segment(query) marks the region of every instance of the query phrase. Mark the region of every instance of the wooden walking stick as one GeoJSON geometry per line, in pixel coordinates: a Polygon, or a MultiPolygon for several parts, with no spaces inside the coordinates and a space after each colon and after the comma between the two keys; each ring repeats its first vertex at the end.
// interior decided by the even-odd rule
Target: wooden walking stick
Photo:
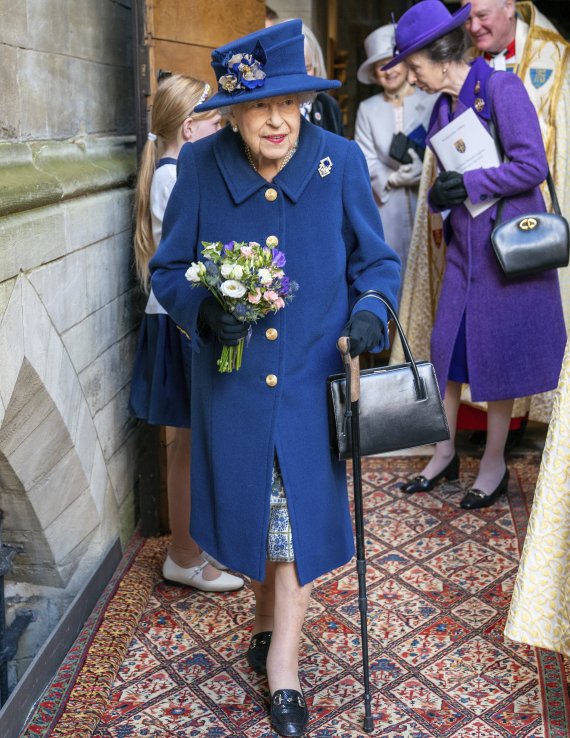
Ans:
{"type": "Polygon", "coordinates": [[[359,412],[360,380],[359,357],[351,358],[349,353],[350,341],[348,337],[343,336],[338,339],[337,345],[342,354],[346,372],[346,379],[345,420],[350,422],[347,431],[351,440],[353,468],[353,483],[355,514],[356,544],[358,584],[358,602],[360,615],[365,714],[364,721],[364,729],[368,734],[374,730],[374,721],[371,708],[368,643],[368,632],[367,613],[368,609],[366,585],[366,566],[364,536],[360,439],[359,412]]]}

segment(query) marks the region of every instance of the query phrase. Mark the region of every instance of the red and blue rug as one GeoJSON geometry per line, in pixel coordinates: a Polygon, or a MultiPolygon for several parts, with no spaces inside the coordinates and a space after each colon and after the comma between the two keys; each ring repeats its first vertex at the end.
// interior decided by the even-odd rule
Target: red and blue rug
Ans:
{"type": "MultiPolygon", "coordinates": [[[[433,493],[403,497],[396,484],[426,462],[417,456],[366,459],[363,470],[367,540],[370,654],[373,710],[376,716],[374,735],[384,738],[569,738],[570,711],[563,660],[558,655],[505,640],[503,631],[540,458],[536,453],[510,462],[511,478],[508,494],[489,509],[472,512],[457,507],[463,490],[456,483],[439,486],[433,493]]],[[[167,539],[134,539],[101,601],[31,717],[22,736],[90,738],[264,738],[275,736],[269,724],[267,682],[248,668],[244,656],[252,620],[253,597],[250,589],[219,595],[166,585],[161,579],[160,570],[167,539]]],[[[354,738],[364,735],[356,574],[353,563],[318,581],[305,626],[301,667],[302,683],[312,717],[308,735],[314,738],[354,738]]],[[[476,458],[462,459],[462,486],[467,487],[476,473],[476,458]]]]}

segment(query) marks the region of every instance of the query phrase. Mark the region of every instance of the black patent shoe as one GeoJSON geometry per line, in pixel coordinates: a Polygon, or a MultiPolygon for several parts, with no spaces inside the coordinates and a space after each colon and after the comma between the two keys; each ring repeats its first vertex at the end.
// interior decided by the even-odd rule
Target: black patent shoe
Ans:
{"type": "Polygon", "coordinates": [[[436,483],[445,477],[449,481],[455,481],[459,479],[459,473],[460,461],[459,457],[456,453],[451,461],[441,472],[431,479],[428,479],[422,475],[417,476],[408,482],[403,483],[399,485],[400,489],[407,494],[411,494],[419,492],[427,492],[433,489],[436,483]]]}
{"type": "Polygon", "coordinates": [[[494,491],[489,494],[474,488],[469,491],[462,499],[460,505],[461,508],[470,510],[482,508],[490,506],[507,490],[509,479],[509,470],[507,468],[499,484],[494,491]]]}
{"type": "Polygon", "coordinates": [[[246,655],[247,661],[250,667],[258,674],[265,674],[268,651],[271,643],[272,631],[266,631],[255,634],[251,639],[246,655]]]}
{"type": "Polygon", "coordinates": [[[304,734],[308,724],[309,716],[307,705],[302,693],[291,689],[282,689],[274,692],[271,698],[271,723],[274,730],[282,736],[301,736],[304,734]]]}

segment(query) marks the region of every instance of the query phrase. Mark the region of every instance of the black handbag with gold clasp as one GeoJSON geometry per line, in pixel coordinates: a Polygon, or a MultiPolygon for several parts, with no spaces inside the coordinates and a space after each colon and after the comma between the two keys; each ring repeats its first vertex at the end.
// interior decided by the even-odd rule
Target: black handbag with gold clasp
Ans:
{"type": "MultiPolygon", "coordinates": [[[[508,279],[522,278],[546,271],[568,266],[570,258],[570,248],[569,225],[561,212],[553,180],[549,169],[546,179],[553,207],[554,213],[536,213],[521,215],[502,222],[502,218],[505,199],[501,199],[497,209],[496,224],[491,235],[491,243],[504,276],[508,279]]],[[[490,123],[490,131],[494,138],[502,158],[503,154],[502,147],[493,123],[490,123]]]]}

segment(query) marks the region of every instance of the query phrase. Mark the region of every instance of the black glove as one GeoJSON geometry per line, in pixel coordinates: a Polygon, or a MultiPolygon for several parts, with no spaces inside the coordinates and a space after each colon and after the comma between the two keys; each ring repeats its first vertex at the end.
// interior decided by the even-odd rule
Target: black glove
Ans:
{"type": "Polygon", "coordinates": [[[465,188],[462,174],[454,171],[446,171],[440,173],[436,179],[431,191],[431,199],[434,204],[441,207],[447,207],[462,204],[468,196],[468,194],[465,188]]]}
{"type": "Polygon", "coordinates": [[[349,337],[350,341],[350,355],[352,358],[364,352],[369,351],[380,343],[383,332],[383,326],[380,320],[372,313],[368,311],[359,311],[352,317],[343,329],[343,335],[349,337]]]}
{"type": "Polygon", "coordinates": [[[248,332],[249,327],[248,323],[239,320],[229,313],[225,311],[214,296],[205,298],[201,304],[199,311],[199,317],[211,330],[222,345],[232,346],[236,346],[241,338],[245,338],[248,332]]]}

